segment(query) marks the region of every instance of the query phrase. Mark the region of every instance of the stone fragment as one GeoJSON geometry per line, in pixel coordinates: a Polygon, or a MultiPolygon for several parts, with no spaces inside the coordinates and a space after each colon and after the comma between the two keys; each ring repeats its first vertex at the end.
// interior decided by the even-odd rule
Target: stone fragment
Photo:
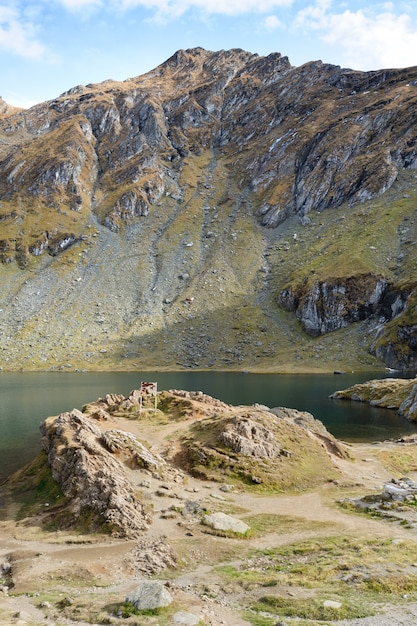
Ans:
{"type": "Polygon", "coordinates": [[[173,622],[175,626],[193,626],[197,625],[200,621],[198,617],[193,614],[184,611],[180,611],[175,613],[173,617],[173,622]]]}
{"type": "Polygon", "coordinates": [[[339,609],[343,606],[342,605],[340,602],[331,600],[325,600],[323,603],[323,607],[328,608],[339,609]]]}

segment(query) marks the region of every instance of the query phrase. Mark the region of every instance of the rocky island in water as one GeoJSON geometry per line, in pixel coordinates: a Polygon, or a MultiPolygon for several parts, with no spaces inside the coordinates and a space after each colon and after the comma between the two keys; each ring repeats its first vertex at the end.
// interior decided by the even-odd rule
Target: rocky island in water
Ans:
{"type": "Polygon", "coordinates": [[[417,616],[417,483],[414,474],[417,467],[417,448],[412,438],[375,444],[346,444],[335,439],[318,420],[308,413],[282,407],[230,406],[201,392],[164,391],[145,399],[138,389],[126,396],[110,394],[82,407],[46,419],[41,426],[42,451],[32,463],[8,478],[1,488],[0,590],[0,619],[3,624],[39,625],[136,624],[213,626],[355,624],[362,626],[412,623],[417,616]]]}

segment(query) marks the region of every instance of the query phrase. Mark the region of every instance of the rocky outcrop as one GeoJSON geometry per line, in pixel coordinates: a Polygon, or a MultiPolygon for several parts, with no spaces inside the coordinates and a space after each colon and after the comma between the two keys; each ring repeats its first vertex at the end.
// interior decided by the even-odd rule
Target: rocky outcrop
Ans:
{"type": "Polygon", "coordinates": [[[347,389],[335,392],[330,397],[334,399],[350,400],[369,403],[369,405],[397,410],[400,415],[412,421],[417,421],[417,379],[404,379],[389,378],[385,379],[377,379],[355,385],[347,389]]]}
{"type": "Polygon", "coordinates": [[[353,506],[356,510],[369,512],[375,514],[379,517],[404,526],[415,529],[417,528],[417,515],[416,511],[417,495],[417,483],[409,477],[403,477],[399,479],[394,478],[384,484],[382,492],[345,500],[344,506],[353,506]]]}
{"type": "Polygon", "coordinates": [[[417,294],[416,289],[411,289],[408,295],[404,312],[392,323],[381,328],[373,345],[372,349],[378,357],[386,363],[388,367],[397,370],[406,370],[417,371],[417,324],[415,318],[417,299],[417,294]]]}
{"type": "Polygon", "coordinates": [[[277,458],[281,453],[281,447],[270,430],[258,422],[249,415],[241,418],[227,425],[225,430],[220,435],[221,441],[229,448],[235,452],[248,456],[252,456],[256,458],[277,458]]]}
{"type": "Polygon", "coordinates": [[[91,527],[107,529],[116,536],[127,537],[136,537],[148,527],[150,518],[145,505],[129,480],[122,464],[117,458],[113,451],[122,449],[129,457],[136,441],[133,435],[126,435],[129,444],[123,449],[123,436],[118,436],[118,446],[114,444],[115,435],[102,432],[92,421],[75,408],[73,411],[45,420],[41,427],[43,448],[47,455],[53,478],[60,486],[64,495],[70,500],[71,522],[76,523],[78,518],[87,512],[91,514],[92,520],[91,527]]]}
{"type": "Polygon", "coordinates": [[[289,286],[279,294],[278,301],[286,310],[295,312],[304,329],[309,335],[316,336],[337,330],[353,323],[372,317],[383,315],[388,320],[402,311],[404,304],[398,297],[392,302],[389,286],[387,282],[383,277],[371,274],[359,275],[339,279],[331,278],[326,281],[314,281],[310,286],[302,284],[295,287],[289,286]]]}
{"type": "Polygon", "coordinates": [[[59,520],[60,526],[75,526],[83,520],[90,530],[105,530],[118,537],[142,538],[130,560],[131,567],[138,572],[156,572],[175,564],[176,557],[163,539],[151,541],[142,537],[152,522],[150,492],[145,496],[140,488],[148,490],[153,484],[157,498],[175,498],[183,503],[164,512],[167,517],[180,511],[183,517],[208,524],[215,530],[246,534],[249,528],[241,522],[218,513],[211,517],[205,517],[211,513],[203,502],[191,501],[177,492],[185,483],[186,473],[223,483],[223,491],[233,490],[233,484],[241,482],[276,489],[286,487],[300,489],[337,475],[334,462],[335,457],[347,458],[347,451],[326,429],[323,424],[307,413],[285,408],[270,409],[259,405],[252,407],[234,407],[200,392],[170,391],[159,392],[156,410],[152,399],[140,399],[140,391],[134,390],[127,396],[110,394],[84,406],[82,412],[76,409],[45,420],[41,426],[42,444],[53,479],[60,487],[65,498],[58,508],[50,507],[49,514],[59,520]],[[167,420],[179,423],[176,442],[170,439],[158,452],[148,449],[133,433],[115,427],[120,418],[133,420],[154,419],[159,423],[167,420]]]}
{"type": "Polygon", "coordinates": [[[345,458],[347,454],[345,448],[325,429],[324,425],[309,414],[292,409],[259,407],[233,407],[220,411],[191,427],[188,437],[184,437],[182,458],[191,473],[215,480],[243,481],[252,484],[261,484],[272,489],[285,485],[289,487],[293,482],[292,469],[297,467],[297,482],[300,487],[317,480],[314,470],[314,464],[308,467],[302,467],[301,458],[303,454],[308,454],[311,459],[316,459],[321,467],[321,480],[325,475],[330,476],[335,469],[331,459],[335,457],[345,458]]]}

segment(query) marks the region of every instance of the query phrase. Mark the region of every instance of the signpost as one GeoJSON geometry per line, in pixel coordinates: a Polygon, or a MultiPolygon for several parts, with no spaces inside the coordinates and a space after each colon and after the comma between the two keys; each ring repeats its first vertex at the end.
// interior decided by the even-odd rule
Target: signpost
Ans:
{"type": "Polygon", "coordinates": [[[157,382],[143,382],[142,380],[140,390],[140,413],[142,412],[143,404],[143,398],[150,397],[154,397],[154,409],[156,412],[157,406],[157,382]]]}

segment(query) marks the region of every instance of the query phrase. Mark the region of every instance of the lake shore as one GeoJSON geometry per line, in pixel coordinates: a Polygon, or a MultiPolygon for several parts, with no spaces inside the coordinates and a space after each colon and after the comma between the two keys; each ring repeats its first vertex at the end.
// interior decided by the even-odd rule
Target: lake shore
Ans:
{"type": "Polygon", "coordinates": [[[80,365],[64,364],[51,367],[46,367],[27,365],[23,366],[19,365],[15,366],[9,365],[0,367],[0,373],[17,372],[27,373],[34,372],[98,372],[120,372],[133,373],[137,371],[144,372],[148,371],[153,372],[183,372],[188,371],[203,372],[267,374],[281,374],[285,375],[294,374],[306,375],[311,374],[330,374],[385,372],[394,371],[382,365],[365,365],[357,364],[353,367],[340,362],[322,365],[299,363],[293,363],[265,366],[238,367],[234,366],[220,368],[188,367],[184,365],[165,366],[144,366],[136,363],[128,364],[124,362],[123,365],[113,363],[106,365],[101,363],[99,367],[84,363],[80,365]]]}
{"type": "MultiPolygon", "coordinates": [[[[42,524],[52,504],[46,495],[35,503],[35,515],[15,519],[22,501],[3,490],[0,523],[0,562],[10,562],[14,586],[0,593],[0,617],[8,624],[51,625],[62,619],[67,625],[82,626],[93,623],[132,625],[138,623],[134,616],[121,620],[116,613],[126,597],[144,578],[152,577],[161,580],[174,598],[174,607],[158,616],[146,615],[139,624],[175,624],[174,614],[187,612],[208,626],[249,626],[255,617],[248,608],[269,592],[301,606],[306,598],[323,597],[320,589],[280,577],[272,587],[265,586],[263,570],[267,565],[271,549],[296,554],[302,545],[316,546],[330,540],[335,542],[333,570],[340,565],[338,541],[344,536],[346,555],[352,542],[363,551],[360,565],[349,565],[357,576],[365,564],[369,575],[374,565],[368,553],[370,545],[396,545],[397,556],[403,558],[403,550],[417,550],[417,533],[415,528],[360,514],[340,506],[342,500],[380,491],[385,482],[417,466],[417,445],[386,442],[377,444],[351,444],[347,446],[348,457],[331,456],[337,477],[314,487],[277,493],[257,491],[240,483],[229,489],[222,488],[228,483],[198,478],[186,472],[181,479],[173,482],[146,471],[128,470],[135,484],[141,483],[145,499],[154,514],[151,526],[137,539],[122,540],[101,534],[61,529],[45,530],[42,524]],[[186,502],[193,502],[206,511],[222,511],[248,523],[254,531],[247,539],[210,534],[195,515],[185,515],[181,512],[186,502]],[[176,565],[150,572],[141,556],[145,553],[157,554],[161,542],[168,545],[176,560],[176,565]],[[252,582],[238,576],[238,572],[252,571],[252,582]],[[236,576],[230,578],[230,567],[236,571],[236,576]]],[[[190,418],[165,421],[159,418],[157,428],[153,417],[139,419],[113,418],[107,426],[129,432],[144,441],[151,452],[173,459],[183,428],[190,426],[190,418]]],[[[400,592],[372,595],[372,607],[379,615],[338,621],[332,623],[367,626],[400,625],[407,616],[412,622],[417,613],[417,591],[412,591],[410,580],[406,601],[400,592]]],[[[400,575],[401,566],[389,560],[396,556],[390,553],[382,563],[387,576],[394,570],[400,575]]],[[[330,585],[323,600],[349,602],[330,585]]],[[[404,562],[402,575],[406,575],[410,566],[404,562]]],[[[312,619],[302,623],[311,626],[319,621],[312,619]]],[[[297,622],[282,615],[288,625],[297,622]]]]}

